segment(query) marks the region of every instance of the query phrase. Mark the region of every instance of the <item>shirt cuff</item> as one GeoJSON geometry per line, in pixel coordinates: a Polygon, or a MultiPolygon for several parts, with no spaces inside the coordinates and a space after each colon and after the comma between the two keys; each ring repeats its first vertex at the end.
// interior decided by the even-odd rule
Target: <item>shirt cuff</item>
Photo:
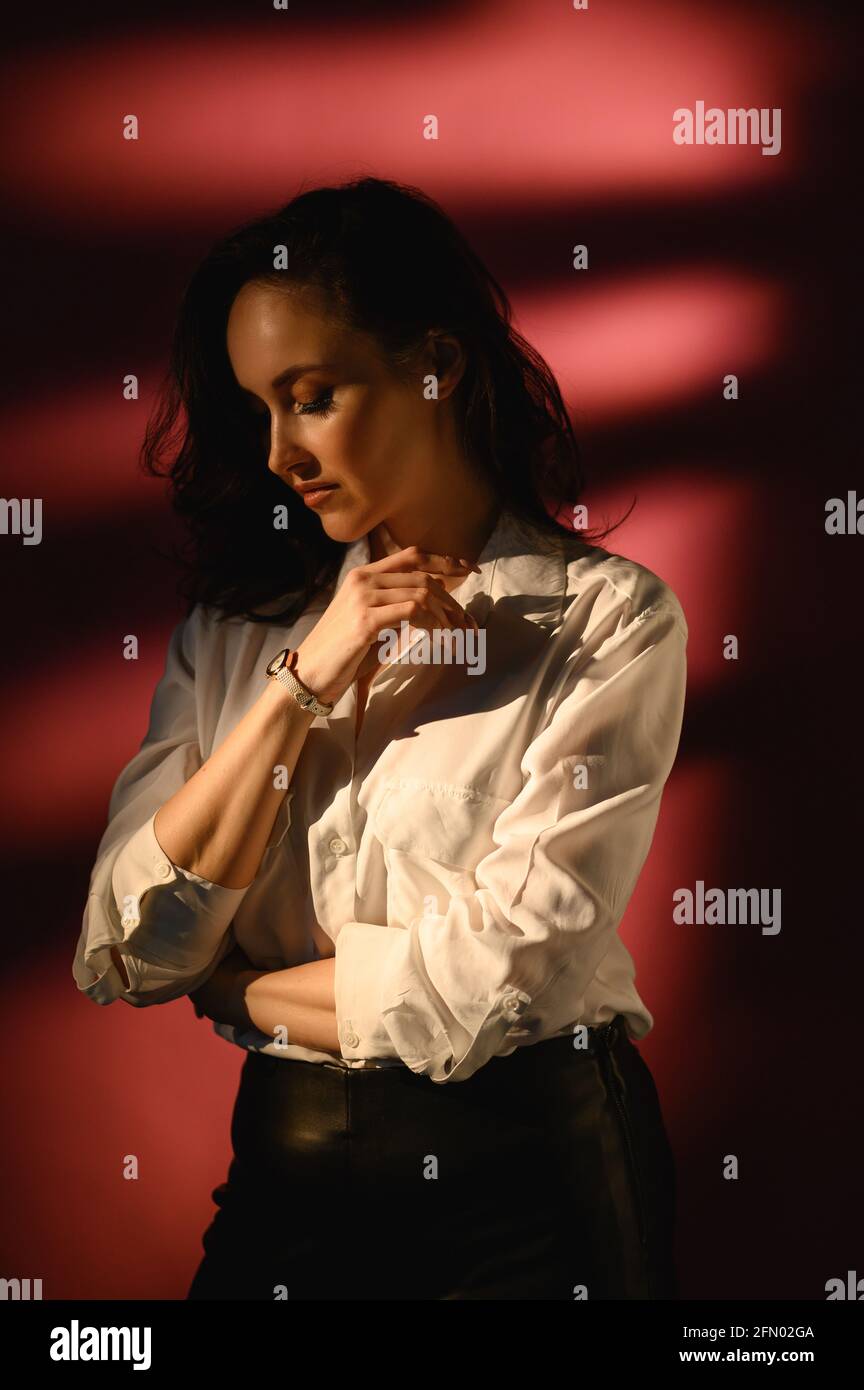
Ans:
{"type": "Polygon", "coordinates": [[[401,929],[372,924],[352,922],[342,926],[336,939],[334,987],[338,1034],[343,1060],[400,1057],[383,1022],[380,989],[385,962],[399,944],[395,935],[404,935],[401,929]]]}
{"type": "MultiPolygon", "coordinates": [[[[126,843],[112,869],[113,894],[120,917],[121,936],[110,933],[111,944],[124,943],[130,952],[145,961],[183,971],[198,972],[210,962],[250,885],[229,889],[175,866],[159,845],[154,829],[155,813],[126,843]]],[[[91,949],[103,944],[97,931],[91,942],[91,949]]]]}
{"type": "Polygon", "coordinates": [[[412,961],[412,952],[417,949],[416,933],[404,928],[354,922],[343,925],[336,939],[335,1005],[341,1053],[344,1060],[398,1058],[412,1070],[440,1083],[466,1080],[500,1050],[508,1036],[513,1036],[532,997],[512,983],[474,1002],[472,1031],[462,1026],[429,984],[423,966],[412,961]],[[445,1013],[451,1022],[445,1027],[441,1016],[445,1013]]]}
{"type": "Polygon", "coordinates": [[[207,979],[231,945],[230,934],[227,934],[216,955],[202,970],[192,975],[181,973],[172,968],[155,965],[129,954],[123,953],[123,965],[130,983],[127,989],[113,960],[108,946],[85,952],[86,929],[82,932],[73,965],[73,977],[80,992],[99,1005],[107,1005],[119,998],[136,1007],[141,1007],[173,1001],[193,991],[207,979]]]}

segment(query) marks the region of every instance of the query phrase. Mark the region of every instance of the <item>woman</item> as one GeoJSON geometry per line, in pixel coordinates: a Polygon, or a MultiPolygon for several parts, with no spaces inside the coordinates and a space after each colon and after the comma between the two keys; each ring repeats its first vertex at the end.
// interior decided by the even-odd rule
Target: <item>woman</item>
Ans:
{"type": "Polygon", "coordinates": [[[248,1050],[232,1121],[233,1158],[189,1298],[485,1299],[676,1298],[672,1250],[674,1167],[652,1077],[635,1044],[653,1025],[617,929],[650,845],[663,787],[677,752],[684,698],[687,627],[676,595],[653,573],[555,521],[582,490],[576,442],[552,372],[511,326],[508,300],[440,208],[416,189],[365,179],[308,192],[215,245],[191,280],[180,312],[168,388],[143,450],[150,472],[170,471],[176,507],[191,527],[187,617],[174,631],[143,747],[118,778],[94,872],[74,970],[78,986],[98,1003],[158,1004],[187,994],[223,1038],[248,1050]]]}

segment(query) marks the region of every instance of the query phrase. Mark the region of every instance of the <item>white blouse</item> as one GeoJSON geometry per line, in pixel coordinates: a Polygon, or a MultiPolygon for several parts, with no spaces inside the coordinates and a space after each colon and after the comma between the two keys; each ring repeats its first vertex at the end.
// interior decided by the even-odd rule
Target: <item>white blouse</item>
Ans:
{"type": "MultiPolygon", "coordinates": [[[[216,618],[199,604],[172,634],[144,741],[115,784],[92,876],[72,973],[80,990],[97,1003],[159,1004],[200,986],[236,941],[257,969],[285,968],[336,953],[335,997],[342,1066],[405,1065],[440,1082],[465,1080],[494,1056],[624,1014],[631,1037],[644,1038],[655,1021],[634,987],[634,964],[617,931],[652,841],[662,790],[677,753],[685,699],[687,626],[680,602],[666,583],[643,566],[563,532],[550,542],[502,512],[473,572],[452,592],[481,625],[480,646],[463,662],[391,660],[373,680],[359,738],[355,737],[357,685],[348,688],[329,715],[313,720],[257,875],[245,889],[220,887],[172,863],[153,833],[155,814],[227,736],[265,688],[265,664],[280,648],[300,645],[336,591],[317,597],[293,626],[216,618]],[[110,956],[112,944],[123,954],[128,990],[110,956]]],[[[215,1022],[214,1031],[230,1042],[279,1057],[334,1063],[332,1055],[215,1022]]],[[[348,545],[336,585],[370,557],[368,536],[348,545]]]]}

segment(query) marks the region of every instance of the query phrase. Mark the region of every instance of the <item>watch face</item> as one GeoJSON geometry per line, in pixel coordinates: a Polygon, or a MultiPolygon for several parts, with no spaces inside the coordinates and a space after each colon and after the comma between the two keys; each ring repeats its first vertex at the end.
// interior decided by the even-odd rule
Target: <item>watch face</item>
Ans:
{"type": "Polygon", "coordinates": [[[266,671],[268,676],[276,675],[285,663],[290,653],[290,648],[284,648],[267,664],[266,671]]]}

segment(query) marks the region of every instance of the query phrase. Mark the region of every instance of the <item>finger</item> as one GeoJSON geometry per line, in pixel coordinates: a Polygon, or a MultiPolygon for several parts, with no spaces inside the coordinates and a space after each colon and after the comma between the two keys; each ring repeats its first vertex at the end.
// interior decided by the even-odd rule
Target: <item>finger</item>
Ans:
{"type": "MultiPolygon", "coordinates": [[[[416,549],[418,556],[435,555],[439,554],[421,543],[416,544],[412,547],[403,547],[394,539],[386,524],[382,522],[377,528],[379,541],[385,553],[384,559],[401,553],[408,549],[416,549]]],[[[459,556],[443,555],[439,557],[454,565],[479,571],[479,567],[459,556]]]]}
{"type": "Polygon", "coordinates": [[[374,577],[374,581],[367,591],[367,602],[373,603],[373,595],[380,595],[377,602],[389,600],[397,601],[391,597],[396,590],[424,588],[433,593],[443,602],[461,607],[458,601],[434,575],[425,571],[403,573],[380,573],[374,577]]]}
{"type": "Polygon", "coordinates": [[[467,609],[432,576],[427,576],[426,582],[432,595],[436,597],[457,620],[457,625],[465,627],[472,626],[477,627],[476,620],[468,613],[467,609]]]}
{"type": "Polygon", "coordinates": [[[455,557],[442,555],[412,546],[384,557],[365,566],[365,571],[373,573],[385,573],[403,571],[415,572],[419,570],[449,575],[466,574],[472,571],[480,573],[479,565],[455,557]]]}
{"type": "Polygon", "coordinates": [[[432,594],[427,602],[432,611],[439,615],[439,626],[446,629],[460,628],[464,626],[463,619],[463,611],[456,605],[446,604],[439,599],[432,594]]]}
{"type": "MultiPolygon", "coordinates": [[[[400,584],[395,586],[372,590],[365,599],[368,606],[377,609],[383,606],[391,606],[396,603],[421,600],[424,593],[428,596],[432,593],[428,586],[400,584]]],[[[400,576],[394,576],[397,580],[400,576]]]]}
{"type": "Polygon", "coordinates": [[[388,586],[371,592],[367,599],[368,606],[376,610],[376,618],[380,609],[399,603],[419,602],[433,610],[443,626],[464,627],[471,621],[465,610],[442,589],[439,593],[432,591],[428,582],[418,587],[401,586],[397,587],[388,586]]]}
{"type": "MultiPolygon", "coordinates": [[[[408,587],[408,582],[420,588],[424,587],[446,605],[447,609],[458,616],[461,626],[467,612],[454,596],[432,575],[427,572],[419,572],[415,574],[379,574],[375,581],[376,587],[366,600],[372,606],[379,606],[383,603],[401,601],[407,597],[402,591],[408,587]]],[[[476,621],[469,617],[468,624],[476,627],[476,621]]]]}
{"type": "Polygon", "coordinates": [[[476,630],[477,623],[461,603],[437,580],[432,576],[428,576],[426,580],[431,592],[441,599],[447,605],[448,609],[457,614],[462,625],[473,625],[476,630]]]}
{"type": "Polygon", "coordinates": [[[382,572],[375,575],[375,585],[383,587],[392,586],[420,586],[427,584],[433,585],[444,594],[448,593],[440,579],[436,578],[433,572],[426,570],[418,570],[414,571],[404,571],[382,572]]]}
{"type": "Polygon", "coordinates": [[[441,615],[434,612],[428,607],[418,608],[415,600],[376,608],[376,621],[380,624],[378,632],[388,627],[393,627],[403,621],[407,622],[410,626],[428,631],[432,631],[441,626],[441,615]]]}

